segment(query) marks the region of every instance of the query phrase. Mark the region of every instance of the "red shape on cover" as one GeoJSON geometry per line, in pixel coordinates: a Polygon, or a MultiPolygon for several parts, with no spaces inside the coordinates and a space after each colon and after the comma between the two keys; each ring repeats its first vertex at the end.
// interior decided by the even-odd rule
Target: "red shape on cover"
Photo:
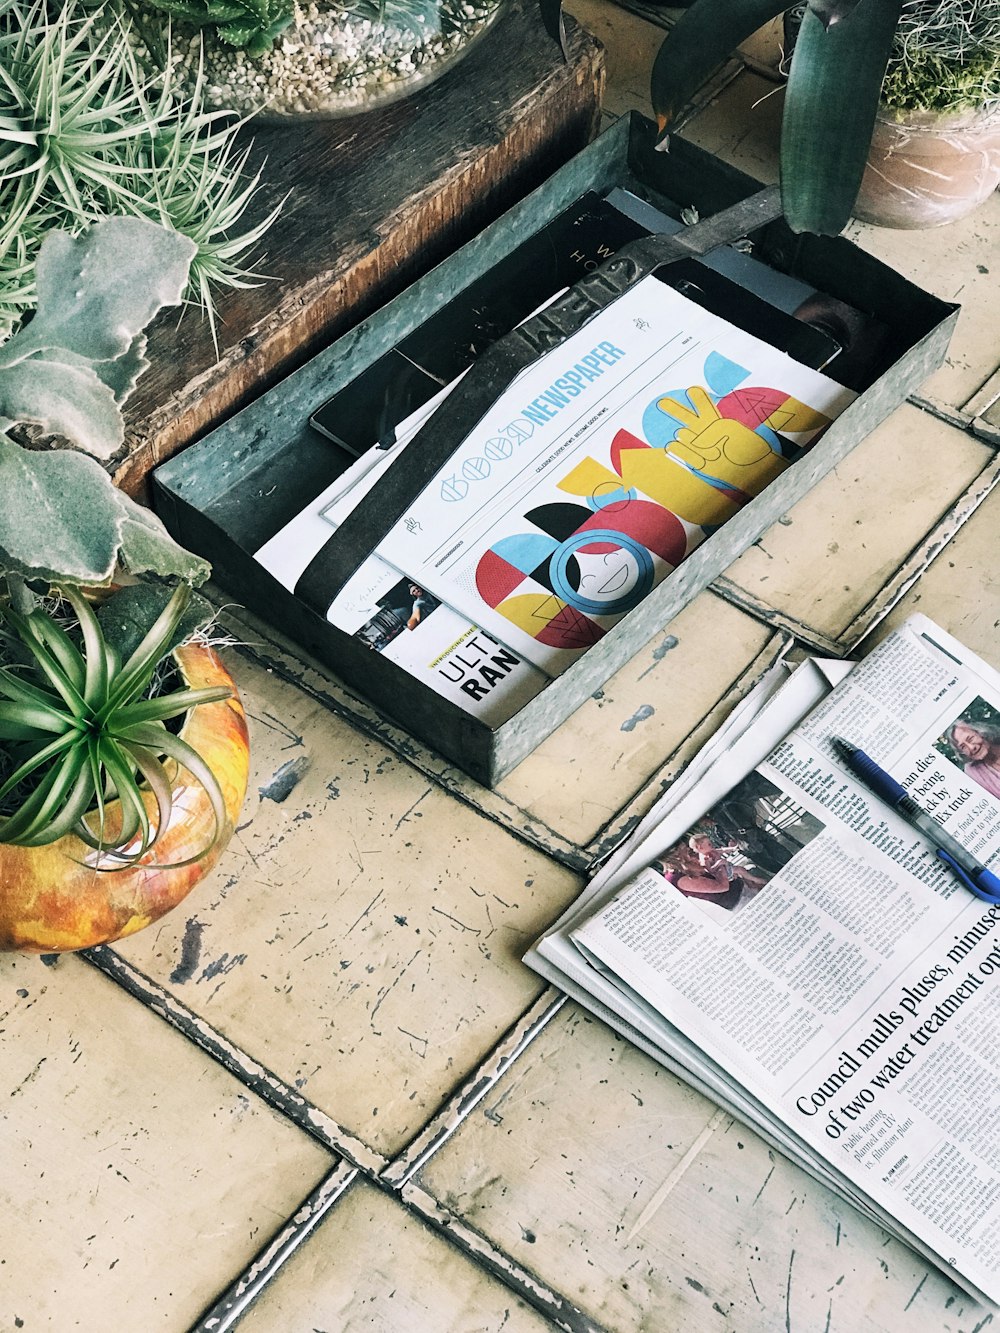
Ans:
{"type": "Polygon", "coordinates": [[[673,513],[662,506],[651,501],[635,499],[615,509],[614,513],[602,510],[585,520],[578,530],[602,529],[622,532],[633,538],[672,566],[679,565],[687,551],[687,536],[684,526],[673,513]]]}
{"type": "Polygon", "coordinates": [[[495,608],[519,586],[526,579],[524,573],[499,556],[491,549],[485,552],[477,564],[475,575],[476,588],[486,604],[495,608]]]}
{"type": "Polygon", "coordinates": [[[782,391],[760,386],[751,386],[737,389],[726,395],[717,402],[717,409],[722,417],[739,422],[749,428],[754,430],[763,423],[788,400],[788,394],[782,391]]]}
{"type": "Polygon", "coordinates": [[[539,643],[559,649],[576,649],[589,647],[603,637],[604,631],[596,623],[569,606],[564,606],[545,627],[535,633],[534,637],[539,643]]]}
{"type": "Polygon", "coordinates": [[[647,449],[652,448],[648,443],[625,429],[621,429],[616,432],[610,448],[610,459],[612,466],[619,476],[622,476],[621,455],[623,450],[640,449],[647,449]]]}

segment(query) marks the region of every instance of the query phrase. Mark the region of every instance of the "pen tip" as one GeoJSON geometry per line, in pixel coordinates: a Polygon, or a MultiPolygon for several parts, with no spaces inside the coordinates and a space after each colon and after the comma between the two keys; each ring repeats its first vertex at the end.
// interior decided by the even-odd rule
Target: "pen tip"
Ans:
{"type": "Polygon", "coordinates": [[[830,735],[830,741],[834,748],[841,756],[849,758],[855,753],[857,748],[851,744],[842,737],[838,735],[830,735]]]}

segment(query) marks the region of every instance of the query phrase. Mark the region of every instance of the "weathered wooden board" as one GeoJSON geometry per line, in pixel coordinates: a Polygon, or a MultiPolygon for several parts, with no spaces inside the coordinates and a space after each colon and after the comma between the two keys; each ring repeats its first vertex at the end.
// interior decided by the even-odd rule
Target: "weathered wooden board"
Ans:
{"type": "Polygon", "coordinates": [[[444,78],[409,99],[360,116],[257,127],[250,163],[263,168],[262,185],[245,220],[248,227],[284,200],[281,214],[260,245],[260,270],[274,279],[244,292],[223,292],[218,300],[220,353],[217,361],[209,324],[195,313],[167,312],[152,328],[149,351],[153,364],[127,408],[129,455],[115,478],[128,492],[142,496],[148,470],[246,404],[431,267],[543,181],[596,134],[603,84],[603,54],[596,40],[571,24],[568,59],[565,63],[540,24],[535,5],[517,3],[444,78]]]}

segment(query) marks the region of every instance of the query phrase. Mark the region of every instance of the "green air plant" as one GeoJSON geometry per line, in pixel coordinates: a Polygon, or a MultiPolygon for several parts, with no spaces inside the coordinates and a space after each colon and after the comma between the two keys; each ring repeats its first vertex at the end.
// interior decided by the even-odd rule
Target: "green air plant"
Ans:
{"type": "Polygon", "coordinates": [[[214,325],[213,289],[225,286],[245,286],[254,279],[243,259],[276,216],[277,211],[241,234],[235,230],[256,188],[257,179],[244,177],[247,150],[234,147],[238,124],[225,114],[204,110],[200,82],[189,98],[175,91],[169,75],[139,65],[124,23],[108,4],[92,9],[80,0],[55,7],[42,0],[0,0],[0,342],[35,302],[29,275],[44,234],[55,227],[76,235],[97,218],[124,214],[149,219],[188,236],[197,246],[187,299],[203,306],[214,325]]]}
{"type": "Polygon", "coordinates": [[[1000,0],[904,0],[882,90],[882,100],[891,110],[949,112],[983,107],[1000,101],[1000,0]]]}
{"type": "Polygon", "coordinates": [[[68,630],[44,607],[25,614],[0,606],[0,646],[10,663],[0,667],[0,751],[10,768],[0,787],[0,842],[39,847],[73,833],[116,865],[126,864],[146,854],[169,823],[172,809],[171,776],[163,759],[183,765],[202,784],[211,801],[218,836],[225,821],[225,803],[217,778],[196,751],[164,724],[197,706],[230,697],[229,688],[178,689],[148,697],[162,659],[179,642],[178,631],[192,591],[183,583],[176,589],[148,632],[124,663],[106,637],[96,613],[79,593],[68,587],[60,593],[72,610],[75,625],[68,630]],[[142,797],[143,782],[154,793],[157,821],[151,821],[142,797]],[[116,798],[120,812],[112,828],[106,823],[106,806],[116,798]]]}
{"type": "Polygon", "coordinates": [[[251,57],[259,57],[272,49],[274,41],[293,21],[295,7],[294,0],[122,0],[124,7],[134,18],[142,31],[150,30],[146,15],[163,15],[193,27],[214,33],[222,43],[245,51],[251,57]]]}

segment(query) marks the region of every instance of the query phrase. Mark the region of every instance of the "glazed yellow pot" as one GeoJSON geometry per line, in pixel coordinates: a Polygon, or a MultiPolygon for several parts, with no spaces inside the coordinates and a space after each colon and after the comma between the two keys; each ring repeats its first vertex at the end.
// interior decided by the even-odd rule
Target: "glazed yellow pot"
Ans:
{"type": "MultiPolygon", "coordinates": [[[[99,869],[112,863],[72,834],[44,847],[29,848],[0,844],[0,950],[48,953],[77,950],[123,938],[149,925],[179,903],[216,864],[235,827],[246,792],[249,769],[248,735],[244,710],[226,668],[214,650],[192,643],[176,650],[174,656],[186,685],[192,689],[226,684],[235,690],[231,699],[197,706],[187,714],[180,735],[198,752],[215,774],[224,795],[226,823],[212,846],[215,817],[206,791],[189,772],[175,765],[172,813],[167,827],[137,864],[115,869],[99,869]],[[193,856],[192,864],[179,865],[193,856]]],[[[154,821],[157,807],[151,792],[143,796],[154,821]]],[[[110,804],[106,813],[113,827],[116,807],[110,804]]]]}

